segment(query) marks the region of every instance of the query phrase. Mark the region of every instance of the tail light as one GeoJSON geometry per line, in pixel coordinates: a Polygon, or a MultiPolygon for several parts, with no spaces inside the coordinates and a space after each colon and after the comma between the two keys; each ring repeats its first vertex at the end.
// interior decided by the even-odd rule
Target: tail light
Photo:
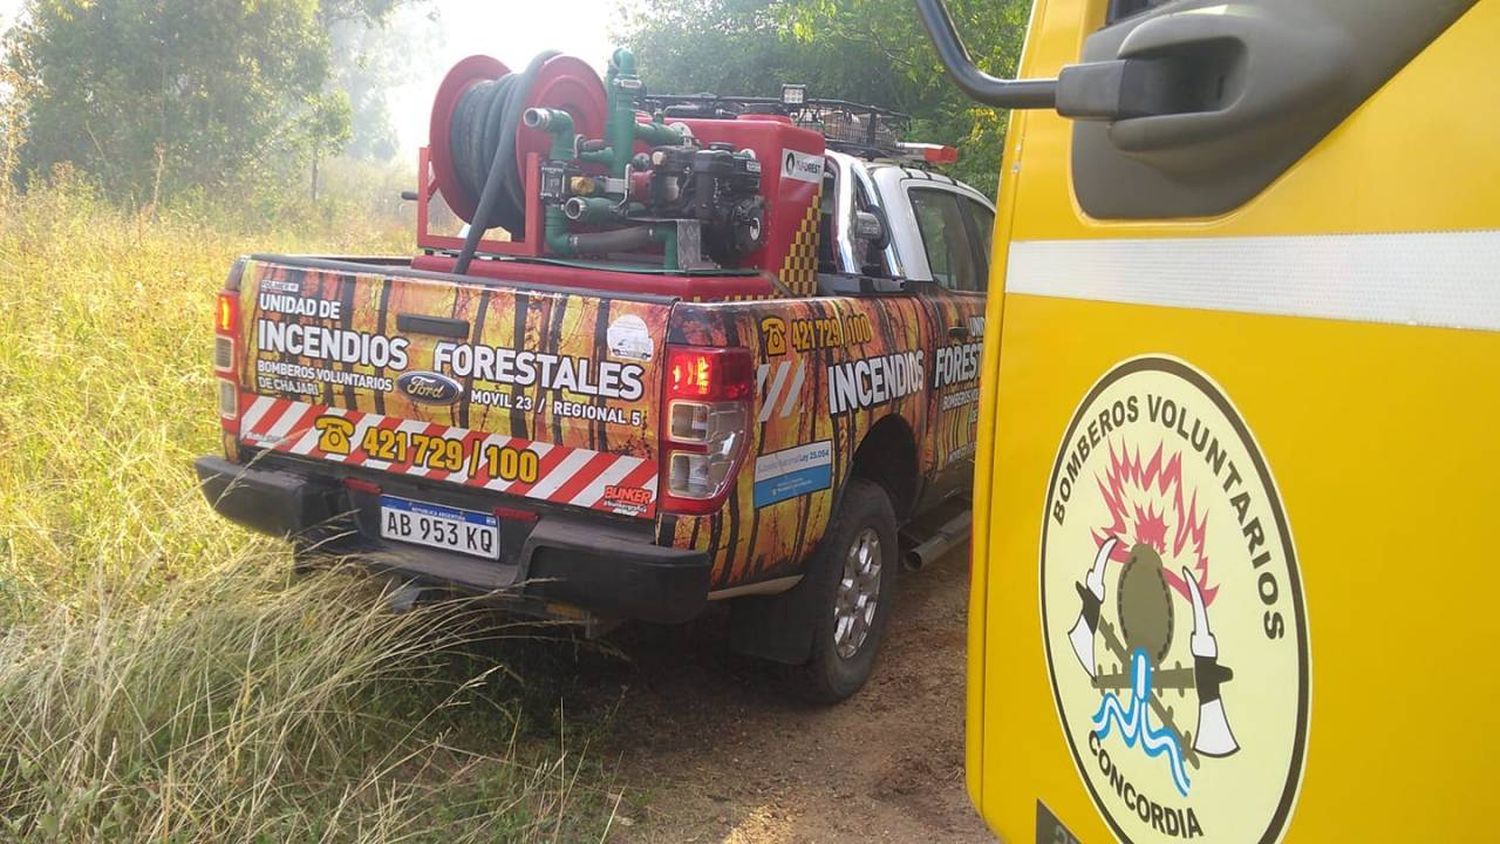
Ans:
{"type": "Polygon", "coordinates": [[[663,483],[660,493],[660,507],[669,512],[701,514],[717,511],[729,494],[748,447],[754,368],[748,348],[710,348],[668,345],[665,357],[666,379],[660,449],[663,483]]]}
{"type": "Polygon", "coordinates": [[[221,426],[226,433],[238,435],[239,431],[238,419],[239,387],[235,377],[234,366],[238,354],[240,321],[238,294],[231,291],[223,291],[218,294],[215,309],[214,368],[218,378],[219,410],[221,426]]]}
{"type": "Polygon", "coordinates": [[[343,486],[352,491],[364,494],[377,496],[382,494],[382,487],[377,483],[362,478],[352,477],[345,477],[342,482],[343,486]]]}
{"type": "Polygon", "coordinates": [[[499,520],[527,523],[538,522],[540,517],[538,513],[517,508],[501,506],[493,509],[494,514],[499,520]]]}

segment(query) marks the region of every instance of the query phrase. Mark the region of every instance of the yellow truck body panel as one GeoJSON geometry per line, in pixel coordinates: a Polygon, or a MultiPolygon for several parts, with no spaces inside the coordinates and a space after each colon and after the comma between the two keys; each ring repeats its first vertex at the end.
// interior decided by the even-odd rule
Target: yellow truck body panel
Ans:
{"type": "MultiPolygon", "coordinates": [[[[1230,212],[1208,218],[1107,220],[1086,216],[1075,195],[1071,158],[1074,123],[1049,111],[1013,112],[1003,167],[994,254],[989,309],[976,484],[968,696],[968,787],[976,807],[1004,840],[1376,841],[1481,840],[1491,827],[1487,782],[1500,720],[1492,703],[1500,686],[1488,664],[1498,446],[1491,421],[1500,415],[1500,100],[1484,90],[1500,25],[1500,1],[1479,0],[1267,188],[1230,212]]],[[[1105,19],[1103,0],[1037,0],[1020,78],[1054,77],[1105,19]]]]}

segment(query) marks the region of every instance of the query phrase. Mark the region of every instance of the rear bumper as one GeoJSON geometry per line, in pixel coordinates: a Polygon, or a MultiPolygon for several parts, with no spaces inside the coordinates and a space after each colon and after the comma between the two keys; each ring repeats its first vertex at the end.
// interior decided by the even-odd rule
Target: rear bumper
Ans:
{"type": "MultiPolygon", "coordinates": [[[[286,538],[332,553],[349,554],[371,567],[470,592],[571,604],[603,616],[672,623],[686,620],[698,614],[707,603],[711,563],[706,553],[654,545],[649,529],[563,513],[542,513],[534,524],[511,524],[502,529],[500,562],[382,540],[378,535],[378,498],[373,494],[346,489],[338,477],[303,470],[291,461],[245,466],[207,455],[194,463],[206,499],[221,515],[252,530],[286,538]]],[[[498,504],[470,493],[445,490],[409,490],[397,487],[388,492],[478,510],[498,504]]]]}

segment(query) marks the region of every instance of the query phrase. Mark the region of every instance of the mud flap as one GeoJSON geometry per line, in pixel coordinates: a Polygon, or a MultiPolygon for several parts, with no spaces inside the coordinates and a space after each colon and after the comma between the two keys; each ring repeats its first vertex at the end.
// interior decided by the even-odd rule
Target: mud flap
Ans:
{"type": "MultiPolygon", "coordinates": [[[[805,559],[800,581],[791,590],[771,596],[750,596],[734,600],[731,605],[730,632],[730,646],[737,654],[789,665],[803,665],[811,658],[817,608],[817,580],[815,566],[824,555],[826,536],[805,559]]],[[[836,487],[832,513],[838,513],[844,505],[844,497],[848,484],[847,479],[836,487]]]]}
{"type": "MultiPolygon", "coordinates": [[[[791,590],[772,596],[748,596],[734,600],[731,605],[730,632],[730,645],[734,652],[746,656],[788,665],[804,665],[811,657],[817,607],[817,579],[813,567],[822,556],[826,537],[806,559],[800,581],[791,590]]],[[[832,512],[837,513],[842,507],[847,482],[836,487],[832,512]]]]}
{"type": "Polygon", "coordinates": [[[815,626],[812,615],[816,610],[816,578],[805,576],[794,588],[778,595],[746,597],[734,601],[731,608],[730,631],[730,644],[735,652],[748,656],[790,665],[802,665],[810,659],[815,626]]]}

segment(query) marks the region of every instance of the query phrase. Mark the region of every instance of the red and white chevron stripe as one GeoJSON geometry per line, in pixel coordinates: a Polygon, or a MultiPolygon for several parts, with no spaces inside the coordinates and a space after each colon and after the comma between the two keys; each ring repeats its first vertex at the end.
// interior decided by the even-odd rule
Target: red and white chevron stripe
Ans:
{"type": "Polygon", "coordinates": [[[644,517],[654,516],[658,473],[656,463],[642,458],[567,447],[464,428],[271,397],[241,393],[240,438],[248,444],[280,452],[501,492],[538,500],[644,517]],[[399,462],[388,462],[367,457],[359,446],[369,429],[375,427],[465,440],[465,456],[492,445],[534,452],[539,459],[538,478],[533,484],[487,476],[482,460],[478,472],[471,475],[469,460],[460,471],[450,472],[399,462]],[[343,417],[353,424],[350,454],[331,453],[318,448],[321,434],[314,423],[323,416],[343,417]],[[643,511],[638,503],[605,500],[607,487],[647,490],[650,498],[643,511]]]}

